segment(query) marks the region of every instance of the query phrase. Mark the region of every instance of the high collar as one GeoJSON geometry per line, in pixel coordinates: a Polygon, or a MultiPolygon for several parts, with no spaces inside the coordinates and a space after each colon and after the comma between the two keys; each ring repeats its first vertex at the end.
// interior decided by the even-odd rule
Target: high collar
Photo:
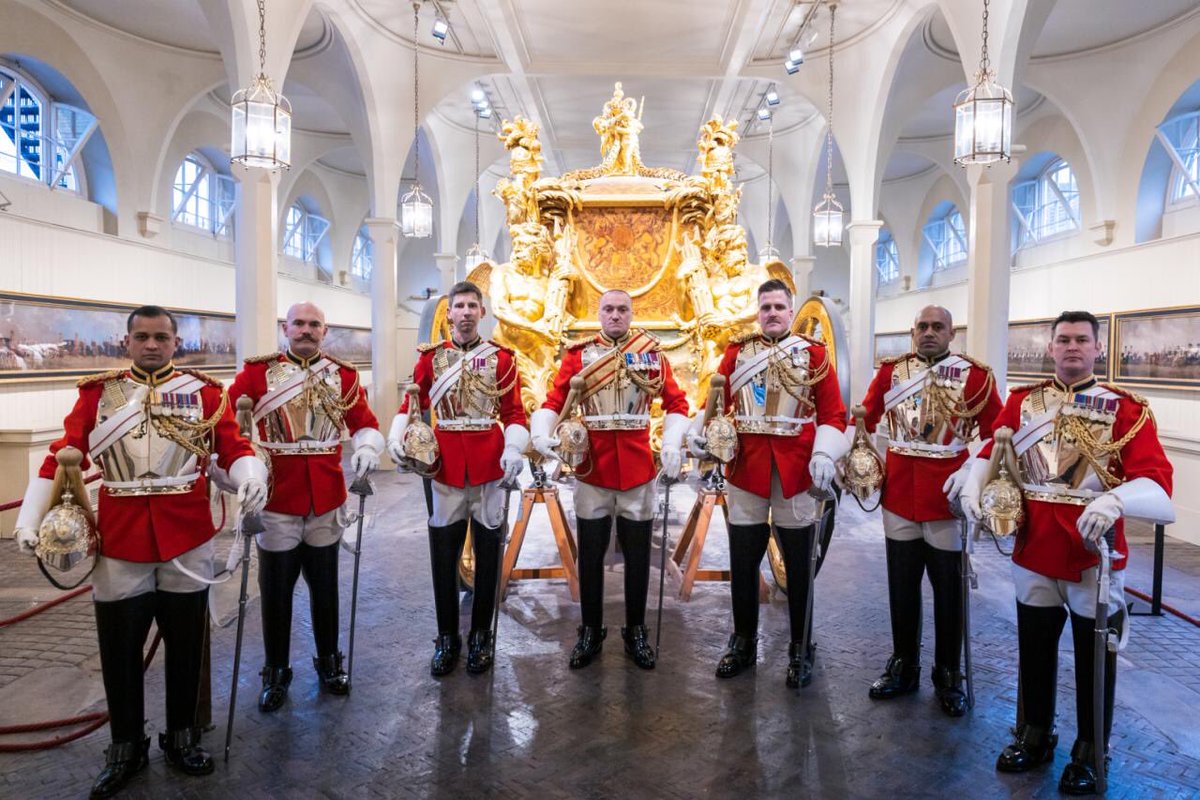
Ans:
{"type": "Polygon", "coordinates": [[[605,345],[613,347],[619,346],[627,342],[630,338],[632,334],[632,328],[629,328],[623,336],[615,340],[609,337],[602,331],[598,335],[600,342],[605,345]]]}
{"type": "Polygon", "coordinates": [[[449,340],[451,347],[460,351],[467,352],[477,347],[482,342],[482,338],[477,335],[474,340],[466,344],[460,344],[452,338],[449,340]]]}
{"type": "Polygon", "coordinates": [[[130,370],[131,377],[137,382],[146,384],[150,386],[157,386],[170,377],[176,371],[173,362],[169,362],[157,370],[150,372],[142,369],[135,365],[131,365],[130,370]]]}
{"type": "Polygon", "coordinates": [[[301,367],[307,369],[322,356],[319,350],[312,357],[305,358],[295,353],[289,348],[284,352],[287,359],[301,367]]]}
{"type": "Polygon", "coordinates": [[[934,356],[928,357],[923,356],[918,352],[914,352],[914,356],[923,363],[928,366],[932,366],[947,358],[952,354],[948,347],[946,350],[934,356]]]}
{"type": "Polygon", "coordinates": [[[791,334],[790,330],[783,333],[776,337],[772,337],[760,329],[759,334],[762,340],[769,344],[775,345],[789,337],[791,334]]]}
{"type": "Polygon", "coordinates": [[[1053,380],[1053,387],[1067,395],[1069,395],[1089,389],[1097,384],[1097,379],[1094,374],[1090,374],[1082,380],[1069,384],[1062,381],[1056,376],[1053,380]]]}

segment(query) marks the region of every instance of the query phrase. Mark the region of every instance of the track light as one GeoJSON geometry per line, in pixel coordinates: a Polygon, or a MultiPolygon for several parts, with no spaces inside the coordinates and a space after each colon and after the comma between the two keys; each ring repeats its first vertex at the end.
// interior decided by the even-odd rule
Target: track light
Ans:
{"type": "Polygon", "coordinates": [[[789,59],[783,63],[787,74],[792,75],[799,71],[800,64],[801,62],[795,62],[789,59]]]}
{"type": "Polygon", "coordinates": [[[765,100],[768,106],[775,106],[781,103],[780,97],[775,89],[771,88],[765,93],[765,100]]]}
{"type": "Polygon", "coordinates": [[[432,28],[432,34],[434,38],[438,40],[443,46],[450,30],[450,24],[443,18],[439,16],[435,18],[432,28]]]}
{"type": "Polygon", "coordinates": [[[788,60],[798,65],[804,63],[804,51],[799,45],[789,51],[788,60]]]}
{"type": "Polygon", "coordinates": [[[760,121],[766,121],[771,119],[772,115],[771,111],[766,106],[762,106],[757,109],[757,116],[760,121]]]}
{"type": "Polygon", "coordinates": [[[486,99],[486,95],[481,88],[476,87],[476,88],[472,90],[470,97],[472,103],[477,104],[486,99]]]}
{"type": "Polygon", "coordinates": [[[479,118],[484,119],[490,119],[493,114],[493,109],[489,106],[485,106],[477,109],[477,114],[479,118]]]}

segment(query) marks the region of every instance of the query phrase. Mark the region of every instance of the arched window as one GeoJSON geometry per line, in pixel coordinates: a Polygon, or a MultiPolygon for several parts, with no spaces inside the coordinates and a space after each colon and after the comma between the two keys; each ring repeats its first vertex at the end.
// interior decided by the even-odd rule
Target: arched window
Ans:
{"type": "Polygon", "coordinates": [[[875,265],[877,270],[879,284],[883,285],[892,283],[899,279],[900,273],[898,258],[898,249],[895,241],[890,231],[886,228],[881,228],[875,247],[875,265]]]}
{"type": "Polygon", "coordinates": [[[1173,117],[1158,128],[1158,135],[1172,161],[1171,177],[1168,183],[1167,204],[1174,204],[1194,200],[1200,196],[1200,110],[1173,117]]]}
{"type": "Polygon", "coordinates": [[[216,236],[229,237],[232,232],[235,192],[232,178],[216,171],[209,160],[199,153],[193,152],[182,161],[175,177],[172,194],[172,221],[202,229],[216,236]]]}
{"type": "Polygon", "coordinates": [[[0,65],[0,171],[35,180],[54,188],[77,192],[82,190],[80,153],[98,126],[95,117],[81,108],[53,101],[30,79],[14,69],[0,65]]]}
{"type": "Polygon", "coordinates": [[[325,218],[306,208],[298,201],[288,208],[285,220],[283,239],[283,254],[322,267],[319,260],[319,247],[327,232],[330,224],[325,218]]]}
{"type": "Polygon", "coordinates": [[[357,233],[353,245],[351,263],[351,274],[366,281],[371,279],[373,267],[373,243],[364,227],[357,233]]]}
{"type": "Polygon", "coordinates": [[[939,272],[964,263],[967,259],[967,240],[964,222],[961,214],[955,206],[945,202],[938,207],[946,209],[939,213],[937,210],[923,229],[924,239],[932,254],[932,272],[939,272]]]}
{"type": "Polygon", "coordinates": [[[1018,223],[1017,248],[1033,246],[1058,234],[1073,232],[1079,229],[1079,192],[1075,177],[1068,163],[1061,159],[1054,159],[1033,179],[1016,184],[1013,188],[1013,207],[1018,223]]]}

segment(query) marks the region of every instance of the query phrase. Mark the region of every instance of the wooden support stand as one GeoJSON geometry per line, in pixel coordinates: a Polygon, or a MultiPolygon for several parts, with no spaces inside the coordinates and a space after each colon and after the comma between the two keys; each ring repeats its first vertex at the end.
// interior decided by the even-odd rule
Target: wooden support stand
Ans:
{"type": "MultiPolygon", "coordinates": [[[[719,505],[725,514],[725,521],[728,526],[728,512],[725,491],[708,487],[698,490],[696,501],[691,510],[681,536],[672,556],[672,561],[677,568],[682,567],[681,583],[678,598],[683,601],[690,601],[695,581],[730,581],[730,570],[703,569],[699,567],[705,542],[715,507],[719,505]],[[685,556],[688,561],[683,567],[685,556]]],[[[760,572],[759,602],[769,603],[769,587],[760,572]]]]}
{"type": "Polygon", "coordinates": [[[506,598],[509,580],[566,578],[572,601],[579,602],[579,585],[576,567],[577,555],[576,544],[568,525],[557,487],[550,486],[540,487],[535,486],[523,489],[518,519],[512,530],[511,539],[505,551],[500,580],[500,598],[506,598]],[[561,565],[532,568],[515,568],[535,504],[545,505],[558,549],[561,565]]]}

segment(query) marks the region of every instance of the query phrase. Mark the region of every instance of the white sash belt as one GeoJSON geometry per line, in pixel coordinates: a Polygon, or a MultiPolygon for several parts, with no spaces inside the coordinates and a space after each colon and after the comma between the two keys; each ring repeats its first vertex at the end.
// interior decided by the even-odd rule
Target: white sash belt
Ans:
{"type": "MultiPolygon", "coordinates": [[[[89,435],[88,447],[92,458],[96,458],[119,441],[125,434],[144,421],[144,399],[150,387],[142,386],[124,407],[96,426],[89,435]]],[[[160,393],[193,393],[204,383],[199,379],[187,374],[180,374],[153,389],[160,393]]]]}
{"type": "Polygon", "coordinates": [[[440,419],[437,420],[437,428],[447,430],[484,430],[489,429],[496,424],[495,418],[460,418],[440,419]]]}
{"type": "Polygon", "coordinates": [[[582,420],[586,423],[599,423],[608,422],[648,424],[651,417],[647,414],[619,414],[595,415],[585,415],[582,420]]]}
{"type": "Polygon", "coordinates": [[[468,360],[479,359],[486,359],[499,350],[498,346],[490,342],[484,342],[472,350],[463,353],[462,357],[447,369],[433,384],[429,394],[431,404],[436,407],[445,395],[458,381],[465,364],[468,360]]]}
{"type": "Polygon", "coordinates": [[[129,490],[163,488],[175,487],[188,485],[195,482],[200,476],[199,471],[189,475],[158,478],[149,478],[130,481],[117,481],[103,480],[102,485],[106,488],[112,490],[129,490]]]}
{"type": "Polygon", "coordinates": [[[304,383],[308,376],[309,371],[315,374],[321,374],[333,363],[323,357],[306,369],[302,368],[261,398],[253,410],[253,418],[256,423],[294,398],[303,391],[304,383]]]}
{"type": "Polygon", "coordinates": [[[1045,412],[1033,418],[1023,425],[1013,434],[1012,444],[1017,455],[1021,455],[1040,441],[1054,426],[1057,415],[1057,410],[1050,412],[1045,412]]]}
{"type": "Polygon", "coordinates": [[[256,443],[267,450],[281,452],[327,451],[334,449],[340,444],[340,440],[323,441],[319,440],[304,440],[295,442],[279,442],[261,441],[256,443]]]}
{"type": "Polygon", "coordinates": [[[766,365],[769,360],[781,353],[785,353],[793,348],[802,349],[809,348],[809,342],[803,338],[793,335],[782,340],[773,347],[761,351],[740,367],[733,372],[730,378],[730,393],[736,393],[756,376],[766,365]]]}
{"type": "Polygon", "coordinates": [[[956,454],[968,449],[967,445],[961,442],[956,442],[948,445],[934,444],[922,442],[913,442],[898,440],[889,440],[889,447],[894,448],[912,450],[931,453],[951,453],[956,454]]]}
{"type": "Polygon", "coordinates": [[[816,422],[814,416],[799,418],[786,416],[772,415],[735,415],[734,419],[735,423],[739,422],[752,423],[757,422],[803,425],[816,422]]]}

